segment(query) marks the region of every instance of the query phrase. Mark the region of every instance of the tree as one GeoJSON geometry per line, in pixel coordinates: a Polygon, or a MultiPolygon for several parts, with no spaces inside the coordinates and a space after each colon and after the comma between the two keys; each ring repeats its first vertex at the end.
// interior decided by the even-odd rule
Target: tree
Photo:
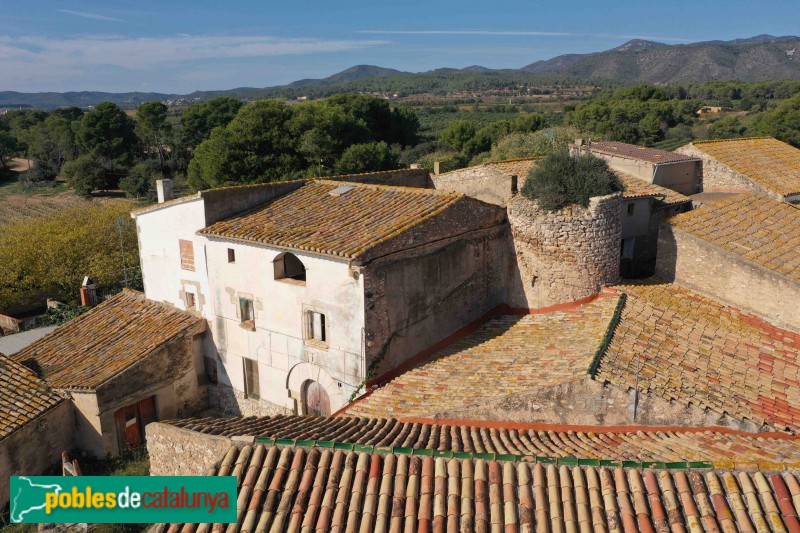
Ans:
{"type": "Polygon", "coordinates": [[[553,153],[544,158],[531,172],[522,189],[523,196],[537,201],[544,210],[554,211],[573,204],[588,206],[590,197],[601,196],[624,190],[624,188],[618,177],[609,169],[607,162],[591,154],[573,156],[565,149],[553,153]]]}
{"type": "Polygon", "coordinates": [[[51,112],[51,116],[53,116],[65,119],[70,122],[74,122],[80,120],[85,112],[81,108],[74,106],[70,106],[72,107],[68,107],[57,109],[51,112]]]}
{"type": "Polygon", "coordinates": [[[476,133],[476,129],[473,123],[465,120],[455,120],[450,123],[447,128],[444,129],[440,135],[440,142],[449,146],[458,151],[462,151],[466,143],[472,139],[476,133]]]}
{"type": "Polygon", "coordinates": [[[181,116],[181,134],[184,144],[191,148],[196,147],[209,138],[214,128],[227,126],[232,121],[243,105],[241,101],[232,97],[223,96],[198,104],[194,104],[188,107],[181,116]]]}
{"type": "Polygon", "coordinates": [[[154,149],[158,155],[160,168],[163,171],[167,154],[166,145],[167,138],[171,132],[171,126],[167,121],[167,115],[168,109],[166,105],[160,102],[148,102],[140,105],[136,117],[136,126],[140,137],[145,145],[145,151],[149,152],[154,149]]]}
{"type": "Polygon", "coordinates": [[[53,185],[57,174],[57,169],[47,161],[41,160],[34,162],[33,166],[19,176],[19,182],[24,189],[46,185],[53,185]]]}
{"type": "Polygon", "coordinates": [[[17,140],[8,132],[0,130],[0,167],[4,170],[8,170],[8,163],[14,156],[18,148],[17,140]]]}
{"type": "Polygon", "coordinates": [[[0,312],[8,312],[20,307],[28,306],[49,297],[68,303],[77,303],[80,285],[84,276],[91,276],[101,288],[119,285],[124,278],[120,239],[117,220],[123,220],[122,237],[124,242],[126,266],[129,273],[138,268],[137,240],[135,226],[130,218],[130,203],[121,201],[99,203],[63,210],[38,218],[5,225],[0,233],[0,283],[0,312]]]}
{"type": "Polygon", "coordinates": [[[546,122],[545,118],[541,115],[537,113],[522,113],[512,121],[512,130],[518,132],[526,133],[527,132],[534,132],[541,129],[545,126],[546,122]]]}
{"type": "Polygon", "coordinates": [[[32,127],[29,142],[29,155],[38,162],[45,164],[57,173],[64,163],[76,158],[78,150],[71,122],[59,115],[52,115],[43,122],[32,127]]]}
{"type": "Polygon", "coordinates": [[[159,162],[152,160],[147,160],[136,164],[130,171],[128,175],[120,179],[119,186],[126,194],[127,198],[139,198],[146,195],[151,189],[161,174],[159,162]]]}
{"type": "Polygon", "coordinates": [[[554,127],[532,133],[512,133],[500,139],[492,148],[490,155],[490,159],[495,161],[519,158],[526,158],[547,155],[555,151],[564,149],[581,134],[575,129],[570,127],[554,127]]]}
{"type": "Polygon", "coordinates": [[[111,170],[114,165],[129,166],[133,160],[137,151],[138,143],[134,123],[121,108],[111,102],[105,102],[97,105],[95,109],[82,117],[77,134],[77,140],[82,152],[102,162],[111,170]]]}
{"type": "Polygon", "coordinates": [[[189,167],[188,184],[195,190],[238,184],[269,182],[288,178],[304,167],[296,148],[296,137],[286,134],[294,111],[286,104],[277,100],[266,100],[251,103],[244,107],[227,127],[214,129],[209,139],[198,146],[189,167]]]}
{"type": "Polygon", "coordinates": [[[108,186],[108,170],[90,155],[83,155],[73,161],[67,162],[62,168],[62,175],[67,181],[70,187],[78,194],[85,197],[89,197],[92,191],[98,189],[106,189],[108,186]]]}
{"type": "Polygon", "coordinates": [[[399,153],[391,148],[386,142],[381,141],[376,143],[356,144],[349,147],[345,150],[336,167],[338,172],[342,174],[392,170],[398,168],[399,153]]]}
{"type": "Polygon", "coordinates": [[[716,139],[724,139],[741,137],[745,136],[747,128],[737,116],[730,116],[721,119],[712,124],[708,133],[709,138],[716,139]]]}

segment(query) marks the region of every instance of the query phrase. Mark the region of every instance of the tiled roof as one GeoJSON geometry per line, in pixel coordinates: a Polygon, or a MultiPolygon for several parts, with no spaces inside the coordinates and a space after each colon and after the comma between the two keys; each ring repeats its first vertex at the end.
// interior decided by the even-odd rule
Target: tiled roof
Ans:
{"type": "Polygon", "coordinates": [[[790,204],[777,201],[763,195],[742,194],[712,202],[700,208],[671,218],[669,222],[672,226],[696,236],[796,281],[800,281],[800,209],[790,204]]]}
{"type": "Polygon", "coordinates": [[[503,174],[514,175],[524,179],[535,166],[542,157],[532,157],[530,158],[522,158],[497,161],[487,161],[473,166],[449,171],[438,175],[441,176],[446,176],[450,174],[461,172],[468,170],[487,168],[495,170],[503,174]]]}
{"type": "Polygon", "coordinates": [[[66,399],[54,392],[29,369],[5,356],[0,355],[0,441],[15,431],[58,404],[66,399]]]}
{"type": "Polygon", "coordinates": [[[619,142],[609,141],[593,142],[587,145],[582,146],[580,150],[605,154],[640,160],[652,163],[669,163],[693,160],[697,160],[697,157],[689,156],[683,154],[619,142]]]}
{"type": "Polygon", "coordinates": [[[800,193],[800,150],[790,145],[773,138],[744,138],[740,139],[705,141],[695,141],[691,144],[700,150],[764,188],[784,196],[800,193]]]}
{"type": "Polygon", "coordinates": [[[461,199],[463,195],[458,193],[415,188],[363,184],[324,180],[314,180],[298,189],[248,213],[216,223],[200,231],[200,234],[348,258],[355,258],[371,248],[413,227],[443,211],[461,199]],[[344,186],[353,186],[352,190],[340,195],[330,195],[331,191],[344,186]]]}
{"type": "MultiPolygon", "coordinates": [[[[248,445],[240,450],[233,445],[213,473],[236,476],[238,488],[237,523],[213,530],[229,532],[260,532],[343,531],[368,533],[470,531],[500,532],[525,531],[693,532],[712,531],[800,531],[800,484],[794,473],[774,474],[704,470],[683,471],[564,466],[422,456],[397,455],[323,449],[248,445]]],[[[194,524],[188,528],[160,525],[153,531],[195,531],[194,524]]],[[[211,531],[210,527],[200,526],[197,531],[211,531]]]]}
{"type": "Polygon", "coordinates": [[[57,326],[47,326],[3,336],[0,336],[0,353],[8,355],[12,355],[39,339],[53,331],[57,326]]]}
{"type": "Polygon", "coordinates": [[[691,201],[691,198],[671,189],[647,182],[635,176],[622,172],[615,171],[614,173],[620,178],[625,188],[623,195],[624,198],[653,197],[660,203],[666,205],[672,205],[691,201]]]}
{"type": "Polygon", "coordinates": [[[204,319],[146,299],[143,294],[126,289],[47,335],[14,355],[14,360],[22,362],[33,358],[43,371],[43,377],[52,387],[68,389],[94,389],[112,377],[125,370],[174,337],[202,323],[204,319]]]}
{"type": "Polygon", "coordinates": [[[629,389],[636,387],[637,355],[640,360],[638,387],[641,392],[709,409],[713,412],[772,426],[796,430],[800,428],[800,335],[768,324],[757,317],[675,285],[651,281],[619,287],[628,297],[612,341],[601,361],[596,378],[629,389]]]}
{"type": "Polygon", "coordinates": [[[529,173],[543,157],[534,157],[532,158],[528,158],[514,159],[502,161],[491,161],[484,163],[484,165],[509,175],[516,175],[521,178],[527,177],[529,173]]]}
{"type": "Polygon", "coordinates": [[[350,407],[346,413],[357,416],[394,417],[433,417],[450,410],[584,378],[611,320],[619,300],[617,296],[603,296],[591,302],[573,309],[542,314],[499,316],[488,321],[474,332],[421,362],[413,369],[403,374],[350,407]]]}
{"type": "Polygon", "coordinates": [[[460,452],[508,454],[557,458],[572,458],[643,462],[711,462],[716,467],[757,467],[767,470],[800,469],[800,437],[781,434],[756,434],[711,428],[699,430],[680,428],[630,428],[580,427],[572,429],[541,424],[492,423],[457,421],[403,421],[388,419],[345,417],[276,416],[266,417],[204,418],[171,420],[164,423],[202,433],[225,436],[245,436],[302,441],[310,440],[365,445],[460,452]]]}

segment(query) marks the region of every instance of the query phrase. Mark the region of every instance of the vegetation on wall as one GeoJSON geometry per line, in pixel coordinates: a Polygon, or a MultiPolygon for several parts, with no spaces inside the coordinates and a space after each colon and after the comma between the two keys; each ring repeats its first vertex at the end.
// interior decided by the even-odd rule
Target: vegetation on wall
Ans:
{"type": "Polygon", "coordinates": [[[572,205],[588,206],[591,197],[602,196],[623,190],[623,186],[618,177],[610,170],[606,161],[591,154],[583,154],[571,156],[567,150],[560,150],[552,153],[539,162],[529,175],[521,191],[524,196],[538,202],[539,206],[546,210],[553,211],[572,205]]]}

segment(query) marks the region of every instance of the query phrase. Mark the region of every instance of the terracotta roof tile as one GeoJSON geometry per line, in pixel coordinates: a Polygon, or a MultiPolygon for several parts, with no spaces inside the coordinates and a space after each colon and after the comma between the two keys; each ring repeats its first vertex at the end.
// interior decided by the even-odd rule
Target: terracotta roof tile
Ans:
{"type": "Polygon", "coordinates": [[[635,386],[637,357],[641,358],[638,389],[642,392],[709,409],[717,413],[785,429],[798,430],[800,422],[800,334],[777,328],[752,315],[675,285],[654,280],[617,288],[628,295],[617,329],[606,353],[601,360],[596,378],[629,389],[635,386]]]}
{"type": "Polygon", "coordinates": [[[458,193],[416,188],[373,185],[324,180],[314,180],[291,192],[247,213],[213,224],[198,232],[199,234],[347,258],[356,258],[369,249],[415,226],[450,207],[464,197],[458,193]],[[351,186],[351,190],[339,195],[329,194],[336,188],[351,186]]]}
{"type": "Polygon", "coordinates": [[[691,198],[673,190],[655,184],[649,183],[635,176],[619,171],[613,171],[623,183],[625,189],[623,193],[623,198],[653,197],[657,203],[668,205],[690,202],[691,198]]]}
{"type": "Polygon", "coordinates": [[[791,468],[800,468],[800,437],[774,434],[756,434],[711,428],[704,429],[616,428],[597,427],[569,429],[537,424],[513,424],[491,423],[494,427],[473,425],[469,422],[407,422],[391,419],[305,417],[301,416],[277,416],[269,417],[202,418],[170,420],[164,423],[200,433],[225,436],[249,436],[300,441],[323,441],[376,446],[477,453],[492,453],[561,458],[568,457],[622,461],[651,462],[683,462],[706,461],[723,465],[735,460],[767,465],[786,465],[791,468]]]}
{"type": "Polygon", "coordinates": [[[788,144],[773,138],[745,138],[737,139],[692,142],[693,146],[764,188],[784,196],[800,193],[800,150],[788,144]]]}
{"type": "MultiPolygon", "coordinates": [[[[786,487],[797,485],[796,475],[788,472],[767,477],[760,472],[691,471],[612,469],[589,466],[573,468],[478,460],[372,454],[326,449],[283,448],[278,469],[264,463],[263,458],[275,455],[276,448],[257,444],[231,450],[227,456],[238,455],[243,468],[260,474],[238,477],[239,503],[248,514],[241,513],[237,523],[221,527],[229,533],[263,531],[339,531],[387,533],[397,531],[612,531],[719,531],[797,531],[797,510],[788,500],[786,487]],[[365,503],[369,494],[378,495],[378,506],[365,503]],[[271,487],[266,499],[259,489],[259,484],[271,487]]],[[[180,525],[155,525],[154,533],[180,530],[180,525]]],[[[226,475],[228,469],[223,466],[215,474],[226,475]]]]}
{"type": "Polygon", "coordinates": [[[61,326],[49,334],[12,356],[19,363],[33,358],[43,371],[43,378],[53,387],[67,389],[94,389],[109,379],[130,367],[174,337],[204,323],[203,319],[188,313],[145,299],[143,294],[126,289],[80,316],[61,326]]]}
{"type": "Polygon", "coordinates": [[[505,315],[491,319],[473,333],[419,363],[417,367],[401,375],[355,404],[346,411],[350,415],[374,417],[433,417],[442,413],[484,401],[537,390],[542,387],[583,379],[605,334],[618,302],[618,296],[605,296],[571,310],[521,316],[505,315]]]}
{"type": "Polygon", "coordinates": [[[777,201],[762,195],[744,194],[725,198],[689,212],[672,217],[668,222],[674,227],[708,241],[744,258],[787,276],[796,281],[800,281],[800,209],[790,204],[777,201]]]}
{"type": "Polygon", "coordinates": [[[454,170],[442,173],[438,176],[443,176],[467,170],[480,169],[482,168],[494,170],[502,174],[511,175],[516,175],[523,179],[528,176],[529,173],[543,157],[532,157],[530,158],[522,158],[497,161],[489,161],[469,167],[454,170]]]}
{"type": "Polygon", "coordinates": [[[0,440],[6,438],[15,431],[65,400],[65,398],[53,391],[28,368],[0,354],[0,440]]]}
{"type": "Polygon", "coordinates": [[[698,158],[675,152],[672,152],[614,141],[604,141],[600,142],[593,142],[582,146],[581,151],[617,156],[644,161],[651,163],[670,163],[693,160],[698,160],[698,158]]]}

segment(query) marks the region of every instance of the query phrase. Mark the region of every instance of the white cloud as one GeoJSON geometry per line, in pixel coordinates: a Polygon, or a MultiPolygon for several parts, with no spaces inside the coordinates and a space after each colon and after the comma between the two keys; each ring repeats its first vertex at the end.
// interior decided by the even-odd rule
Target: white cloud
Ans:
{"type": "Polygon", "coordinates": [[[134,38],[111,36],[91,36],[77,38],[55,39],[43,37],[28,37],[18,38],[0,37],[0,69],[7,72],[11,63],[25,63],[37,68],[55,67],[80,69],[84,67],[106,65],[129,69],[145,69],[156,66],[198,60],[248,58],[347,51],[385,44],[384,40],[333,40],[306,38],[289,39],[266,36],[191,36],[134,38]]]}
{"type": "Polygon", "coordinates": [[[96,20],[108,21],[121,22],[125,22],[122,20],[117,18],[111,17],[89,12],[76,11],[65,9],[59,9],[56,11],[63,13],[85,18],[96,20]]]}

